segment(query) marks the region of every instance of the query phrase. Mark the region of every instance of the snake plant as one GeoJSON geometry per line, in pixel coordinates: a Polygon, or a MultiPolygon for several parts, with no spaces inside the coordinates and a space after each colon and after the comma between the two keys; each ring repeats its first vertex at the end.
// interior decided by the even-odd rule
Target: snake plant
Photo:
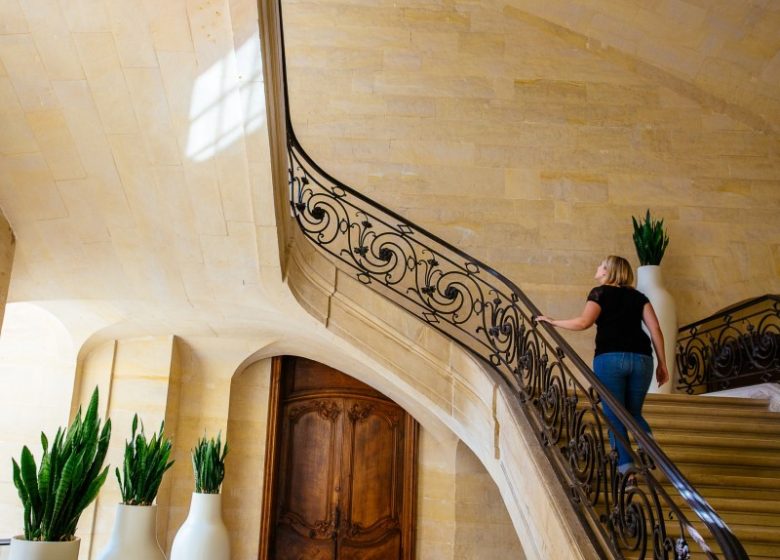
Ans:
{"type": "Polygon", "coordinates": [[[172,448],[171,440],[165,437],[164,430],[164,421],[161,423],[159,433],[154,433],[148,441],[141,421],[141,433],[137,433],[139,421],[137,413],[133,418],[131,439],[125,442],[125,450],[122,474],[117,466],[115,471],[122,496],[122,503],[128,505],[140,505],[147,506],[152,504],[158,492],[164,473],[173,465],[174,461],[168,461],[172,448]]]}
{"type": "Polygon", "coordinates": [[[13,480],[24,508],[24,539],[35,541],[65,541],[73,539],[79,518],[84,509],[94,500],[107,477],[108,467],[102,468],[108,448],[111,432],[111,421],[107,420],[102,429],[98,411],[99,392],[95,387],[84,417],[80,407],[74,421],[68,429],[58,428],[50,449],[46,434],[40,433],[43,452],[39,469],[32,454],[27,446],[23,447],[20,463],[13,459],[13,480]]]}
{"type": "Polygon", "coordinates": [[[663,227],[663,219],[656,221],[652,220],[648,208],[645,218],[643,222],[638,222],[636,218],[632,216],[633,228],[634,229],[633,238],[639,260],[641,265],[659,265],[662,259],[669,242],[669,239],[663,227]]]}
{"type": "Polygon", "coordinates": [[[195,493],[218,494],[225,474],[224,460],[228,452],[227,441],[222,448],[221,432],[215,440],[203,438],[199,440],[196,446],[192,451],[192,460],[195,477],[195,493]]]}

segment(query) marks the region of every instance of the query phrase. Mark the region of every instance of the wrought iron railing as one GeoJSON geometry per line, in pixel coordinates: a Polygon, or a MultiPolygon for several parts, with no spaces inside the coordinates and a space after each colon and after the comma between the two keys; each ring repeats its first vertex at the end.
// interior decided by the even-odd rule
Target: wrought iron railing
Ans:
{"type": "Polygon", "coordinates": [[[679,372],[678,390],[683,390],[690,394],[696,394],[736,388],[755,384],[780,380],[780,295],[764,295],[726,308],[706,318],[679,328],[676,359],[679,372]]]}
{"type": "MultiPolygon", "coordinates": [[[[594,373],[557,331],[532,320],[541,313],[516,285],[498,272],[328,175],[304,151],[294,133],[287,109],[287,139],[291,211],[303,233],[341,269],[460,344],[497,371],[515,393],[593,541],[605,557],[622,558],[626,553],[642,558],[687,560],[696,549],[709,558],[748,559],[740,542],[673,463],[596,378],[594,373]],[[608,423],[599,403],[606,402],[626,426],[637,446],[634,450],[624,439],[636,465],[624,476],[617,473],[617,456],[606,438],[608,423]],[[692,523],[675,503],[685,502],[698,519],[692,523]]],[[[290,108],[285,75],[285,105],[290,108]]]]}

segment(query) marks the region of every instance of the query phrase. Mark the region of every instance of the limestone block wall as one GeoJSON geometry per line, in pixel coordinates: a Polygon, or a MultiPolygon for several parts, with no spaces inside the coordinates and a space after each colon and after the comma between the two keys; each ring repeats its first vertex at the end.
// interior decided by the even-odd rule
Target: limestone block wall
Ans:
{"type": "Polygon", "coordinates": [[[2,326],[10,281],[15,245],[15,238],[12,230],[1,210],[0,211],[0,329],[2,326]]]}
{"type": "MultiPolygon", "coordinates": [[[[739,72],[712,72],[713,68],[737,67],[761,74],[746,62],[754,52],[777,51],[769,35],[722,3],[710,3],[702,12],[699,47],[707,52],[690,55],[708,68],[689,82],[684,72],[669,68],[675,53],[691,49],[689,33],[665,34],[658,18],[678,22],[678,13],[607,1],[616,10],[610,21],[596,4],[585,6],[562,2],[504,2],[457,0],[450,2],[348,2],[344,0],[290,0],[283,3],[293,125],[305,148],[326,171],[477,257],[517,282],[546,313],[560,317],[580,312],[598,262],[607,254],[622,254],[638,265],[631,238],[631,218],[648,210],[665,219],[671,240],[663,266],[668,287],[677,300],[680,323],[691,321],[743,298],[780,290],[780,143],[768,104],[748,106],[764,115],[756,120],[735,104],[742,83],[746,94],[770,88],[775,100],[780,99],[776,81],[750,81],[739,72]],[[633,33],[622,42],[616,32],[633,33]]],[[[568,335],[583,355],[590,358],[592,334],[568,335]]],[[[674,2],[690,17],[694,2],[674,2]]]]}
{"type": "Polygon", "coordinates": [[[492,560],[498,558],[509,558],[521,560],[525,557],[513,526],[505,508],[499,507],[501,497],[493,481],[478,458],[460,441],[456,451],[456,526],[454,558],[460,560],[492,560]]]}
{"type": "Polygon", "coordinates": [[[456,516],[455,492],[457,487],[456,472],[456,455],[457,440],[453,438],[438,440],[422,429],[419,436],[419,453],[420,463],[418,471],[418,510],[419,520],[416,529],[416,542],[418,558],[435,560],[455,558],[456,516]]]}
{"type": "Polygon", "coordinates": [[[532,14],[549,22],[568,27],[590,38],[595,48],[614,49],[641,59],[637,71],[656,74],[661,73],[687,82],[689,91],[698,93],[703,102],[733,112],[759,128],[777,128],[780,118],[780,100],[777,94],[777,86],[780,75],[780,60],[777,56],[777,30],[780,23],[780,11],[775,4],[737,3],[714,0],[675,0],[649,3],[606,0],[580,2],[575,5],[565,0],[515,0],[507,3],[507,10],[532,14]]]}
{"type": "MultiPolygon", "coordinates": [[[[169,395],[176,393],[178,387],[173,362],[173,336],[160,336],[106,342],[95,349],[83,360],[73,402],[87,403],[95,386],[101,390],[101,413],[103,419],[112,418],[112,435],[106,462],[110,467],[110,475],[93,505],[83,514],[79,524],[79,534],[83,537],[79,555],[82,560],[96,558],[110,538],[117,504],[121,502],[121,494],[113,470],[122,464],[126,439],[130,439],[133,416],[137,413],[148,436],[159,430],[162,421],[166,420],[166,434],[176,439],[176,403],[169,407],[169,395]]],[[[158,536],[166,537],[171,482],[169,477],[163,484],[158,495],[158,536]]]]}
{"type": "Polygon", "coordinates": [[[420,491],[418,497],[417,558],[429,560],[492,560],[503,557],[521,560],[526,557],[495,483],[479,460],[464,443],[456,438],[437,439],[430,432],[422,431],[420,438],[420,465],[419,473],[420,491]]]}

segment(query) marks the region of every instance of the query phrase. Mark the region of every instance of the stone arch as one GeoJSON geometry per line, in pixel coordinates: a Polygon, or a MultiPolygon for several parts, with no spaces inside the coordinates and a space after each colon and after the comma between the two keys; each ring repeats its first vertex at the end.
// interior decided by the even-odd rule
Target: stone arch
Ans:
{"type": "MultiPolygon", "coordinates": [[[[27,445],[36,457],[41,457],[40,432],[45,432],[51,439],[58,428],[68,422],[70,400],[61,396],[71,394],[73,388],[76,354],[72,339],[62,322],[46,309],[32,302],[8,303],[5,309],[5,318],[0,341],[0,394],[0,448],[7,450],[7,454],[19,458],[22,446],[27,445]]],[[[4,477],[0,482],[0,495],[9,497],[7,506],[0,509],[0,534],[12,535],[21,534],[23,514],[21,503],[15,498],[16,491],[9,477],[4,477]]]]}

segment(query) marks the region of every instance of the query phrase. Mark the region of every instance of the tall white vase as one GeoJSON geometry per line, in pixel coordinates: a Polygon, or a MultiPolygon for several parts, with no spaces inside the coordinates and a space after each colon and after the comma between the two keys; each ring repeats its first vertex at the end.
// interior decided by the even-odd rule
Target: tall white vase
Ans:
{"type": "Polygon", "coordinates": [[[10,549],[10,560],[77,560],[81,540],[77,538],[71,541],[61,542],[52,542],[30,541],[24,540],[22,536],[12,537],[10,549]]]}
{"type": "Polygon", "coordinates": [[[220,494],[209,494],[193,493],[192,500],[188,517],[177,533],[173,543],[171,554],[171,560],[230,560],[230,547],[228,531],[222,519],[220,494]]]}
{"type": "MultiPolygon", "coordinates": [[[[659,388],[654,373],[649,392],[658,393],[671,393],[676,382],[676,370],[675,351],[678,328],[675,303],[671,295],[664,286],[660,267],[656,265],[645,265],[637,268],[637,289],[648,298],[653,307],[659,322],[660,327],[664,337],[666,362],[670,375],[670,379],[666,384],[659,388]]],[[[654,355],[654,368],[657,364],[657,360],[654,355]]]]}
{"type": "Polygon", "coordinates": [[[165,556],[158,542],[156,532],[156,523],[157,505],[139,506],[118,504],[112,533],[109,543],[97,559],[102,560],[165,560],[165,556]]]}

